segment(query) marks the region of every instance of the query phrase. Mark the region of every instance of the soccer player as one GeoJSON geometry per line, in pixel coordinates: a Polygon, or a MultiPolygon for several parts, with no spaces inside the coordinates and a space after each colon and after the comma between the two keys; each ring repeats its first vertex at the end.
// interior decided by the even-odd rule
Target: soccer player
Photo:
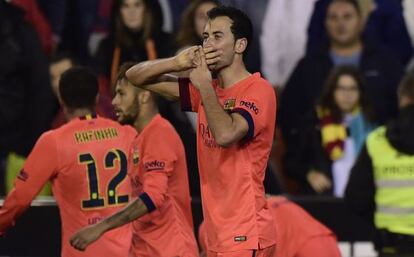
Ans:
{"type": "Polygon", "coordinates": [[[113,103],[120,123],[133,125],[139,133],[133,145],[130,153],[131,159],[129,172],[132,173],[134,196],[139,197],[120,212],[97,224],[84,229],[72,237],[71,244],[79,250],[83,250],[107,231],[133,221],[133,239],[132,256],[143,257],[149,256],[166,257],[176,256],[185,257],[198,257],[198,247],[194,236],[187,168],[184,147],[179,136],[171,124],[159,115],[155,96],[150,91],[139,89],[130,84],[125,78],[125,72],[134,65],[126,62],[120,69],[116,86],[116,94],[113,103]]]}
{"type": "Polygon", "coordinates": [[[275,225],[265,197],[263,183],[265,171],[273,139],[276,115],[276,99],[272,86],[257,73],[251,74],[246,70],[243,59],[252,36],[252,26],[248,17],[238,9],[220,6],[208,11],[208,21],[203,33],[203,46],[190,47],[172,58],[149,61],[138,64],[127,71],[126,76],[133,85],[147,89],[160,94],[169,99],[180,99],[184,110],[198,112],[197,148],[204,218],[209,242],[209,257],[219,256],[230,257],[272,256],[275,246],[275,225]],[[190,79],[177,79],[168,75],[168,73],[190,70],[190,79]],[[212,80],[212,73],[216,75],[218,79],[212,80]]]}
{"type": "Polygon", "coordinates": [[[79,253],[69,245],[69,236],[84,226],[92,224],[123,208],[130,200],[132,189],[130,180],[127,174],[127,158],[131,144],[137,133],[132,127],[120,125],[116,122],[95,115],[95,105],[98,99],[98,83],[96,77],[84,68],[76,67],[68,70],[62,74],[59,86],[59,94],[64,110],[69,122],[58,129],[49,131],[41,135],[32,151],[25,162],[24,166],[15,182],[15,186],[6,199],[4,205],[0,210],[0,234],[5,233],[6,229],[13,225],[18,216],[28,207],[33,199],[47,181],[52,181],[52,190],[60,210],[62,226],[62,256],[128,256],[132,237],[132,230],[129,225],[112,231],[104,236],[101,241],[83,253],[79,253]]]}

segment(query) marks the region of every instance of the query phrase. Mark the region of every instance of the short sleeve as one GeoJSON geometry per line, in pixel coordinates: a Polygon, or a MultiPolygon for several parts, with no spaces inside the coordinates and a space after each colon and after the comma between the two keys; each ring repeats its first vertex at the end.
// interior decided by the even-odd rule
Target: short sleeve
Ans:
{"type": "Polygon", "coordinates": [[[178,79],[179,85],[179,90],[181,106],[182,111],[194,112],[198,112],[198,109],[201,101],[201,97],[199,92],[191,83],[189,78],[180,78],[178,79]]]}
{"type": "Polygon", "coordinates": [[[267,84],[264,80],[256,82],[251,85],[238,96],[235,106],[231,112],[240,114],[247,121],[249,128],[245,140],[249,141],[262,131],[262,130],[268,126],[272,123],[273,128],[276,116],[276,98],[274,90],[268,82],[267,84]]]}

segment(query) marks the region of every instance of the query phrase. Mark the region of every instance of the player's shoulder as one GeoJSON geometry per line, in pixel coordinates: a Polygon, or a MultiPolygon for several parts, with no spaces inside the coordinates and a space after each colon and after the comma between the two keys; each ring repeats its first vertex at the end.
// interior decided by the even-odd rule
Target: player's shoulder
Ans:
{"type": "Polygon", "coordinates": [[[259,72],[258,72],[251,75],[252,76],[248,83],[247,83],[245,88],[249,93],[266,95],[267,94],[274,94],[274,90],[270,82],[263,78],[259,72]]]}
{"type": "Polygon", "coordinates": [[[179,137],[179,136],[172,124],[166,119],[161,116],[162,115],[158,115],[154,118],[155,120],[154,121],[148,129],[149,133],[145,133],[144,137],[148,140],[154,142],[161,142],[159,143],[175,141],[180,138],[179,137]]]}
{"type": "Polygon", "coordinates": [[[47,142],[54,141],[58,134],[59,134],[59,130],[57,129],[53,129],[55,130],[50,130],[43,133],[42,133],[38,139],[38,141],[47,142]]]}

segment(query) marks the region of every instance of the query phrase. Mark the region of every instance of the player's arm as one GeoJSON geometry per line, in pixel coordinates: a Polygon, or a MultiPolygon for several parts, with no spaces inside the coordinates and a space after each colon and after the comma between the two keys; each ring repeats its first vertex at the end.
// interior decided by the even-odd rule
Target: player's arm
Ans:
{"type": "Polygon", "coordinates": [[[223,147],[229,147],[237,143],[246,136],[249,130],[249,125],[246,119],[240,113],[233,113],[229,114],[223,109],[218,100],[217,96],[213,87],[211,86],[212,80],[211,74],[207,66],[205,55],[203,51],[198,51],[195,57],[200,59],[201,64],[190,73],[190,79],[195,87],[197,87],[199,90],[206,114],[208,123],[217,144],[223,147]]]}
{"type": "Polygon", "coordinates": [[[126,72],[126,76],[129,82],[135,86],[154,92],[168,99],[175,100],[179,99],[178,78],[168,74],[171,73],[185,71],[195,67],[194,58],[194,53],[200,49],[196,46],[185,49],[175,56],[170,58],[160,59],[142,62],[133,66],[126,72]]]}
{"type": "Polygon", "coordinates": [[[142,193],[138,198],[125,207],[125,208],[109,217],[94,225],[89,226],[82,229],[73,235],[70,240],[70,244],[77,250],[83,251],[92,243],[99,239],[104,234],[109,231],[117,228],[135,220],[148,213],[156,209],[161,204],[164,202],[166,189],[164,194],[158,194],[157,191],[159,191],[158,186],[161,188],[167,188],[167,179],[166,175],[156,172],[151,172],[151,176],[153,179],[145,179],[149,181],[144,181],[144,190],[147,189],[148,193],[146,192],[142,193]],[[152,174],[159,174],[154,176],[152,174]],[[160,186],[160,181],[162,182],[160,186]]]}
{"type": "Polygon", "coordinates": [[[148,208],[141,199],[142,198],[138,198],[125,207],[125,208],[109,217],[94,225],[89,226],[82,229],[76,233],[71,237],[70,242],[71,246],[78,250],[83,251],[92,243],[100,238],[105,232],[112,230],[130,222],[148,213],[148,208]]]}
{"type": "Polygon", "coordinates": [[[56,143],[48,132],[40,137],[25,163],[24,167],[16,179],[14,187],[5,200],[3,207],[0,210],[0,235],[5,233],[8,228],[14,225],[16,220],[26,209],[30,204],[33,199],[39,192],[50,178],[54,175],[57,165],[57,156],[56,143]]]}

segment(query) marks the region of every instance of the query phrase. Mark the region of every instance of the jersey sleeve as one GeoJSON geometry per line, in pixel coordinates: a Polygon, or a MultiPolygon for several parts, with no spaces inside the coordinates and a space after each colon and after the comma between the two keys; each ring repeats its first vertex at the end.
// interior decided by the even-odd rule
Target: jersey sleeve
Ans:
{"type": "Polygon", "coordinates": [[[145,139],[145,145],[142,153],[143,171],[143,192],[140,196],[141,200],[145,203],[149,211],[153,210],[160,207],[164,203],[168,189],[168,179],[174,170],[178,157],[175,148],[176,147],[167,130],[162,133],[154,133],[152,136],[145,139]]]}
{"type": "Polygon", "coordinates": [[[57,147],[53,137],[49,131],[41,136],[38,140],[15,181],[14,187],[5,200],[3,207],[0,210],[0,234],[4,233],[9,227],[14,226],[15,221],[18,217],[30,204],[32,200],[39,192],[43,188],[44,184],[54,176],[57,169],[58,158],[57,153],[57,147]]]}
{"type": "Polygon", "coordinates": [[[197,88],[194,87],[191,83],[189,78],[180,78],[178,79],[179,85],[179,90],[181,106],[182,111],[194,112],[198,112],[198,109],[201,101],[201,97],[199,92],[197,88]]]}
{"type": "Polygon", "coordinates": [[[256,82],[242,92],[238,98],[234,108],[232,109],[231,113],[237,113],[241,115],[247,121],[249,128],[244,140],[248,141],[254,138],[258,134],[267,126],[269,126],[269,121],[275,119],[276,113],[276,98],[275,93],[273,89],[269,83],[264,81],[260,82],[256,82]]]}

